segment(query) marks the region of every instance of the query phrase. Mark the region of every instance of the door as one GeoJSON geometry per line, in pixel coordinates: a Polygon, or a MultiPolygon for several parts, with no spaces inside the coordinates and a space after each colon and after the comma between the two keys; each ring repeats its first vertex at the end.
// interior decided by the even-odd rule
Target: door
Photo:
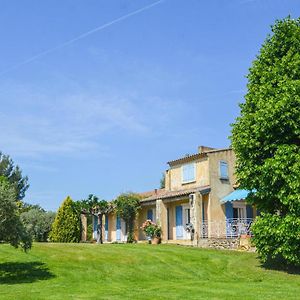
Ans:
{"type": "Polygon", "coordinates": [[[191,239],[191,233],[186,230],[186,226],[189,224],[191,224],[190,207],[189,205],[184,205],[183,208],[183,238],[186,239],[191,239]]]}
{"type": "Polygon", "coordinates": [[[153,222],[154,221],[153,218],[153,210],[152,209],[148,209],[147,214],[147,220],[151,220],[153,222]]]}
{"type": "Polygon", "coordinates": [[[118,215],[116,221],[116,239],[117,241],[121,241],[121,219],[118,215]]]}
{"type": "Polygon", "coordinates": [[[108,216],[106,213],[105,218],[105,241],[108,241],[108,216]]]}
{"type": "Polygon", "coordinates": [[[183,225],[182,210],[182,206],[176,206],[176,238],[178,239],[182,239],[183,237],[183,225]]]}
{"type": "Polygon", "coordinates": [[[96,241],[97,237],[97,229],[98,221],[98,217],[94,215],[93,218],[93,239],[95,239],[96,241]]]}

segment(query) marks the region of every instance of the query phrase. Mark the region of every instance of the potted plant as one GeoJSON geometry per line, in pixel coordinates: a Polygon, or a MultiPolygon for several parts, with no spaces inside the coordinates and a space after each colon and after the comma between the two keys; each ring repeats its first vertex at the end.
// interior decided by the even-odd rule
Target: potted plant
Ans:
{"type": "Polygon", "coordinates": [[[153,244],[159,244],[161,241],[161,227],[155,223],[150,220],[146,220],[143,224],[141,228],[143,230],[149,241],[150,244],[150,242],[153,244]]]}

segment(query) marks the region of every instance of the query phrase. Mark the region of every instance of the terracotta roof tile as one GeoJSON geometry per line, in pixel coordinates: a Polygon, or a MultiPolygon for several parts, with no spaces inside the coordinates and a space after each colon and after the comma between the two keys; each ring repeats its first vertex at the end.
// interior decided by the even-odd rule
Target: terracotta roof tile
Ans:
{"type": "Polygon", "coordinates": [[[204,192],[209,192],[210,188],[209,184],[205,186],[202,186],[194,188],[187,189],[175,191],[167,191],[159,190],[162,192],[153,195],[147,198],[141,200],[141,202],[151,201],[153,200],[171,198],[178,197],[191,194],[191,193],[198,192],[198,191],[201,192],[206,193],[204,192]]]}

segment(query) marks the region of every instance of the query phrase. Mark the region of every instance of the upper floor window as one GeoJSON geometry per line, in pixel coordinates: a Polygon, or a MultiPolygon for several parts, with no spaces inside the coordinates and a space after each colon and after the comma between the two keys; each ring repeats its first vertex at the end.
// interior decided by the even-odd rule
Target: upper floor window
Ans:
{"type": "Polygon", "coordinates": [[[225,161],[220,161],[220,179],[224,179],[228,180],[229,178],[228,167],[228,163],[225,161]]]}
{"type": "Polygon", "coordinates": [[[182,166],[182,183],[186,183],[195,181],[196,174],[195,169],[195,163],[191,163],[182,166]]]}

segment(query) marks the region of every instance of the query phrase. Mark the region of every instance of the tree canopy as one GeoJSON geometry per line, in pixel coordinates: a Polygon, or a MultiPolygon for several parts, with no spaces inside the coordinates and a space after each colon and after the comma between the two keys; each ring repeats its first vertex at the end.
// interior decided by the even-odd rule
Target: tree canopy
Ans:
{"type": "Polygon", "coordinates": [[[48,236],[55,218],[55,213],[51,211],[47,212],[43,209],[37,206],[32,206],[34,207],[30,209],[21,213],[20,217],[27,231],[32,237],[34,241],[41,242],[47,242],[48,240],[48,236]]]}
{"type": "Polygon", "coordinates": [[[0,154],[0,176],[4,176],[8,181],[11,186],[16,190],[16,198],[17,200],[21,200],[25,197],[25,193],[26,191],[29,187],[28,181],[28,177],[27,176],[23,177],[21,169],[20,170],[19,166],[15,165],[12,159],[7,155],[4,155],[1,151],[0,154]]]}
{"type": "Polygon", "coordinates": [[[300,264],[300,229],[294,224],[299,224],[300,210],[300,19],[293,20],[289,17],[283,20],[278,20],[272,28],[272,35],[268,36],[253,64],[248,75],[247,93],[245,97],[245,102],[240,105],[241,112],[232,129],[232,145],[237,158],[236,171],[238,181],[241,187],[256,192],[250,194],[248,201],[256,205],[264,214],[257,221],[253,228],[257,248],[263,260],[274,259],[283,259],[286,263],[300,264]],[[292,244],[282,240],[291,241],[291,235],[295,238],[292,244]]]}

